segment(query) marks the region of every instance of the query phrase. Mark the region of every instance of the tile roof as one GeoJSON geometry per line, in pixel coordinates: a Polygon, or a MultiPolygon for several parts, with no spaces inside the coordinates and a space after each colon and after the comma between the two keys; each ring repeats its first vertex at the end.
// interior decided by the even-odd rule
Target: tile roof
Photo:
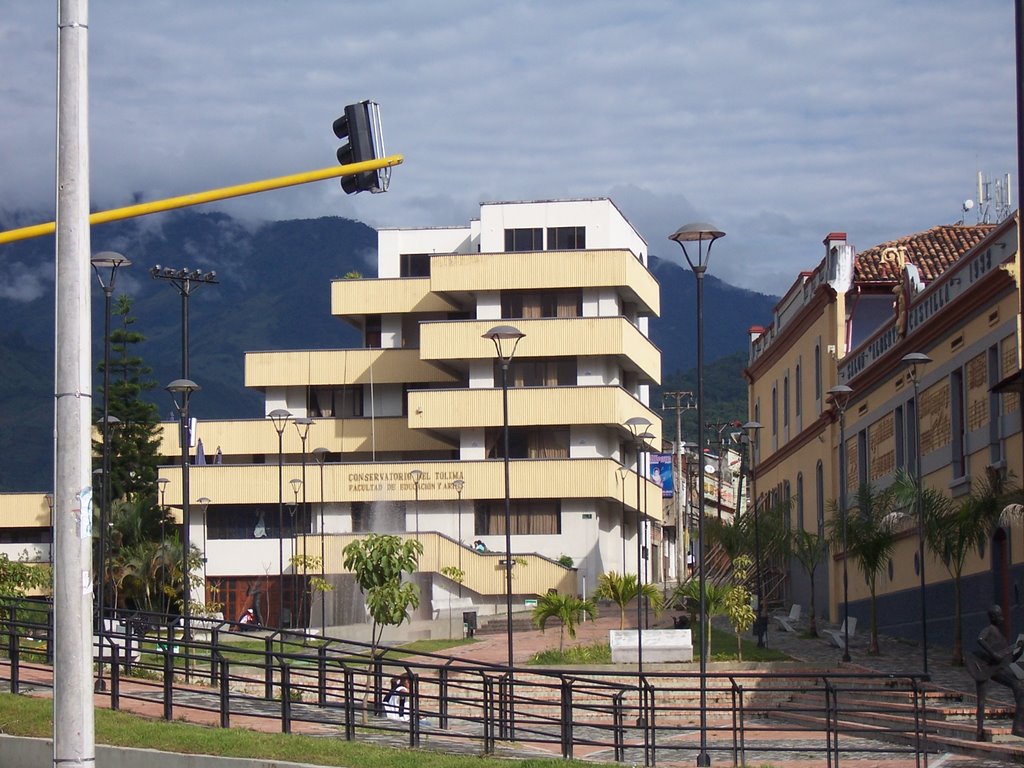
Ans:
{"type": "Polygon", "coordinates": [[[964,254],[974,247],[996,228],[996,224],[978,224],[974,225],[942,225],[878,245],[857,254],[854,279],[858,283],[894,283],[899,281],[903,263],[915,264],[920,271],[922,280],[927,284],[951,266],[964,254]]]}

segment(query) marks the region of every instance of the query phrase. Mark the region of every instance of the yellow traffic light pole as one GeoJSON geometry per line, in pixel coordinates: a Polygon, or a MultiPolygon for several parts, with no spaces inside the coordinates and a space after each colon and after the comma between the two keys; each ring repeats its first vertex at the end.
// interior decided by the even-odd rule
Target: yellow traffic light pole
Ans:
{"type": "MultiPolygon", "coordinates": [[[[192,206],[246,195],[338,177],[352,175],[394,166],[403,163],[403,155],[392,155],[387,157],[341,166],[337,166],[190,194],[94,213],[89,216],[89,225],[94,225],[192,206]]],[[[18,241],[53,233],[55,229],[55,221],[0,232],[0,244],[18,241]]]]}

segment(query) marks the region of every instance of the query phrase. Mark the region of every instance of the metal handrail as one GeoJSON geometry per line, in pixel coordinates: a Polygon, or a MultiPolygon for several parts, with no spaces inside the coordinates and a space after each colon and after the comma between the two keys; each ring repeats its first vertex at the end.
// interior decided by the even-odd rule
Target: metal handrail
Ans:
{"type": "MultiPolygon", "coordinates": [[[[513,690],[506,665],[480,664],[442,654],[424,654],[400,659],[367,643],[289,633],[241,633],[226,623],[207,639],[148,634],[141,637],[139,660],[128,662],[115,643],[109,657],[111,707],[131,711],[145,702],[161,701],[164,719],[187,718],[190,710],[216,712],[222,727],[229,727],[233,713],[275,719],[286,734],[307,721],[332,724],[348,740],[374,741],[389,735],[407,737],[411,748],[431,744],[420,739],[423,733],[443,732],[448,739],[478,742],[489,755],[511,741],[511,713],[515,711],[515,744],[547,744],[569,759],[583,746],[608,749],[618,761],[648,765],[691,760],[695,742],[673,737],[695,728],[700,690],[696,670],[662,671],[645,669],[641,691],[637,691],[635,674],[612,669],[515,668],[513,690]],[[388,720],[380,709],[382,680],[399,673],[410,676],[410,721],[388,720]],[[637,726],[625,714],[637,706],[642,716],[637,726]],[[182,675],[187,654],[194,674],[182,675]],[[356,728],[360,719],[373,728],[356,728]]],[[[843,754],[923,755],[929,743],[922,675],[851,672],[708,671],[708,730],[725,737],[710,740],[721,761],[743,762],[752,742],[758,742],[758,752],[780,759],[802,752],[826,752],[829,766],[838,768],[841,737],[843,754]],[[807,744],[768,743],[774,730],[806,728],[807,744]],[[912,710],[912,717],[892,717],[888,724],[858,724],[857,717],[884,713],[886,700],[894,714],[912,710]]],[[[52,669],[46,663],[50,621],[17,604],[0,604],[0,646],[9,658],[0,665],[0,677],[10,680],[12,691],[52,684],[52,669]]]]}

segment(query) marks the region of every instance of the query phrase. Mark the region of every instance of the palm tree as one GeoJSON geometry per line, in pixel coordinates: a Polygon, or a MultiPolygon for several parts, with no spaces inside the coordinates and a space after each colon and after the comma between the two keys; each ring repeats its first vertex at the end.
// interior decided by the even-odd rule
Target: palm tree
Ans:
{"type": "Polygon", "coordinates": [[[791,550],[793,555],[807,574],[810,586],[808,632],[816,634],[815,574],[817,568],[827,553],[829,548],[827,538],[800,528],[791,531],[791,550]]]}
{"type": "MultiPolygon", "coordinates": [[[[879,654],[876,590],[877,577],[882,573],[895,549],[897,537],[895,526],[900,516],[899,509],[900,500],[894,486],[880,491],[866,483],[859,487],[853,503],[847,513],[846,539],[848,553],[864,573],[868,584],[870,596],[870,629],[869,654],[879,654]]],[[[834,543],[842,540],[842,521],[834,514],[829,520],[829,536],[834,543]]]]}
{"type": "MultiPolygon", "coordinates": [[[[637,598],[637,574],[619,574],[613,570],[600,575],[597,589],[594,593],[594,600],[610,600],[618,606],[620,611],[620,630],[625,629],[625,614],[627,605],[633,600],[637,598]]],[[[652,584],[644,584],[640,592],[640,598],[646,598],[657,614],[662,609],[663,601],[661,592],[652,584]]]]}
{"type": "MultiPolygon", "coordinates": [[[[972,551],[980,551],[986,540],[994,534],[997,528],[1015,518],[1020,518],[1021,506],[1005,503],[1013,496],[1014,490],[999,473],[989,471],[984,478],[973,481],[970,494],[956,504],[934,488],[924,488],[921,492],[921,503],[924,516],[924,533],[926,543],[946,569],[952,580],[954,603],[954,642],[951,662],[961,666],[964,662],[962,631],[962,576],[967,558],[972,551]]],[[[912,475],[900,470],[894,484],[901,499],[913,510],[917,489],[912,475]]]]}
{"type": "Polygon", "coordinates": [[[547,593],[540,598],[533,612],[533,623],[543,631],[548,620],[552,618],[558,619],[561,624],[560,630],[559,647],[561,653],[564,649],[564,637],[566,630],[573,640],[576,636],[576,625],[584,616],[593,619],[596,615],[596,607],[591,600],[557,593],[547,593]]]}
{"type": "MultiPolygon", "coordinates": [[[[717,585],[710,582],[705,582],[705,608],[706,614],[702,623],[701,631],[707,639],[706,645],[707,657],[711,658],[711,619],[716,616],[728,614],[729,608],[729,594],[734,587],[730,584],[717,585]]],[[[699,609],[700,601],[700,585],[698,579],[691,579],[676,588],[672,594],[672,604],[685,606],[692,616],[699,609]]]]}
{"type": "Polygon", "coordinates": [[[705,522],[705,534],[709,545],[718,545],[728,556],[730,562],[745,553],[753,551],[754,538],[748,515],[733,515],[730,520],[714,518],[708,518],[705,522]]]}

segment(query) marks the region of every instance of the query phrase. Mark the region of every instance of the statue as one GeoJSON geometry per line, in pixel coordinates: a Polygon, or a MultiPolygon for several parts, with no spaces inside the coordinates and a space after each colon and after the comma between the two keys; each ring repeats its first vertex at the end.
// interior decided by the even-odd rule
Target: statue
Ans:
{"type": "Polygon", "coordinates": [[[978,647],[966,661],[968,671],[976,682],[977,702],[977,740],[982,741],[986,690],[989,679],[1004,686],[1011,690],[1014,696],[1015,708],[1012,730],[1013,735],[1024,738],[1024,680],[1020,679],[1010,667],[1024,652],[1024,645],[1019,641],[1011,645],[1002,632],[1004,622],[1002,610],[998,605],[992,605],[988,612],[990,624],[979,634],[977,641],[978,647]]]}

